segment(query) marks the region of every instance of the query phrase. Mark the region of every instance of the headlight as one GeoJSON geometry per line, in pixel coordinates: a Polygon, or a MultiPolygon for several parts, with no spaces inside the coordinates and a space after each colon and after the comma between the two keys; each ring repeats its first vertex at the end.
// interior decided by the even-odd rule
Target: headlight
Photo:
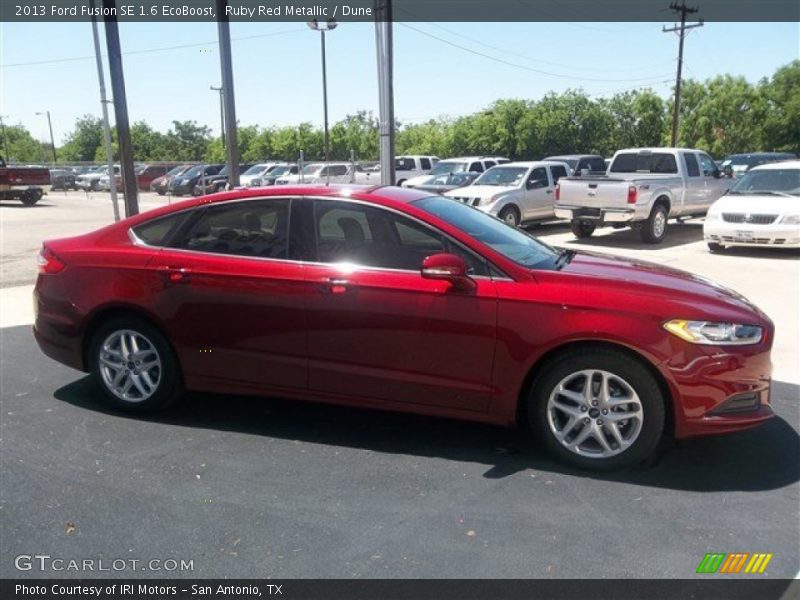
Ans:
{"type": "Polygon", "coordinates": [[[781,220],[781,223],[786,224],[800,224],[800,214],[796,214],[792,215],[788,215],[784,216],[781,220]]]}
{"type": "Polygon", "coordinates": [[[763,329],[757,326],[729,323],[718,323],[703,321],[690,321],[678,319],[667,322],[663,325],[666,330],[680,338],[691,343],[707,345],[742,345],[755,344],[761,341],[763,334],[763,329]]]}
{"type": "Polygon", "coordinates": [[[501,196],[499,195],[495,195],[488,198],[484,198],[479,200],[479,206],[487,206],[493,204],[499,200],[501,196]]]}
{"type": "Polygon", "coordinates": [[[720,220],[721,216],[721,212],[717,210],[709,210],[706,216],[705,220],[708,221],[715,221],[720,220]]]}

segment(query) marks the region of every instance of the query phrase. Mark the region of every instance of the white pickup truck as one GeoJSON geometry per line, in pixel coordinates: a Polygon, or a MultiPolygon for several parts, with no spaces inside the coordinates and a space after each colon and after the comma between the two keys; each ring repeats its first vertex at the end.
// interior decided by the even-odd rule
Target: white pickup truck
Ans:
{"type": "Polygon", "coordinates": [[[723,178],[719,169],[709,155],[700,150],[677,148],[620,149],[614,156],[605,176],[562,177],[556,190],[555,217],[571,220],[573,234],[579,238],[590,237],[598,226],[609,225],[618,228],[629,226],[638,230],[643,241],[650,243],[659,243],[665,238],[668,218],[680,219],[705,215],[713,202],[724,194],[730,185],[730,180],[723,178]]]}
{"type": "MultiPolygon", "coordinates": [[[[435,156],[407,155],[395,157],[395,185],[401,186],[409,179],[427,175],[440,159],[435,156]]],[[[381,177],[380,166],[378,165],[374,168],[369,170],[357,171],[355,175],[355,183],[380,185],[381,181],[381,177]]]]}

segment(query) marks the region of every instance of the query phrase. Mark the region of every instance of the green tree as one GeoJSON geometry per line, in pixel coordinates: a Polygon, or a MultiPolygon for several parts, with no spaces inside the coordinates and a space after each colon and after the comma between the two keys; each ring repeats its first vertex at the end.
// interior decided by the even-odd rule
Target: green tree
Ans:
{"type": "Polygon", "coordinates": [[[796,60],[777,70],[771,80],[763,80],[759,86],[764,102],[765,117],[763,122],[764,138],[764,149],[782,151],[800,152],[800,60],[796,60]]]}
{"type": "Polygon", "coordinates": [[[347,115],[345,119],[334,124],[330,129],[330,151],[332,159],[349,160],[352,150],[358,160],[377,160],[379,152],[379,139],[378,122],[372,112],[360,111],[353,115],[347,115]]]}
{"type": "Polygon", "coordinates": [[[49,143],[43,143],[35,139],[25,127],[20,124],[14,125],[4,125],[0,133],[0,153],[8,163],[48,162],[52,161],[52,151],[49,143]],[[7,148],[9,156],[4,156],[7,148]]]}
{"type": "Polygon", "coordinates": [[[99,148],[101,148],[103,137],[103,129],[102,120],[89,114],[86,114],[78,119],[72,132],[68,134],[66,143],[60,148],[59,155],[61,159],[68,162],[73,161],[77,162],[94,161],[99,148]]]}

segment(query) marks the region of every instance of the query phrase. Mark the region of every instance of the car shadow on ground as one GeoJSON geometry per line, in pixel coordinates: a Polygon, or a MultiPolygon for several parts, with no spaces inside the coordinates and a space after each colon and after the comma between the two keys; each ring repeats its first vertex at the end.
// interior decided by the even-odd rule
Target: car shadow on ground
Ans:
{"type": "MultiPolygon", "coordinates": [[[[379,452],[434,457],[489,465],[484,477],[496,479],[527,471],[583,476],[644,486],[704,492],[721,491],[761,491],[785,487],[800,480],[800,437],[795,429],[782,418],[776,418],[761,427],[740,433],[665,443],[648,464],[617,472],[597,474],[569,468],[552,460],[528,440],[522,431],[453,420],[276,399],[191,393],[179,404],[157,415],[133,416],[113,411],[104,404],[101,393],[88,375],[57,390],[54,398],[81,408],[144,422],[153,422],[222,431],[237,432],[295,441],[363,449],[379,452]]],[[[793,406],[800,395],[800,386],[774,381],[773,398],[792,399],[793,406]]]]}
{"type": "Polygon", "coordinates": [[[759,247],[729,247],[715,254],[721,259],[730,258],[756,258],[786,260],[796,260],[800,259],[800,248],[759,247]]]}
{"type": "Polygon", "coordinates": [[[670,222],[664,239],[659,244],[649,244],[642,241],[639,236],[639,232],[628,228],[621,229],[605,228],[599,228],[592,237],[579,240],[575,239],[569,240],[565,244],[593,247],[626,248],[635,248],[645,251],[654,251],[703,241],[703,226],[701,220],[682,223],[670,222]]]}
{"type": "Polygon", "coordinates": [[[8,200],[6,201],[0,201],[0,208],[22,208],[26,209],[39,208],[45,208],[53,206],[52,204],[48,204],[47,202],[39,201],[35,204],[31,205],[24,205],[21,201],[15,200],[8,200]]]}

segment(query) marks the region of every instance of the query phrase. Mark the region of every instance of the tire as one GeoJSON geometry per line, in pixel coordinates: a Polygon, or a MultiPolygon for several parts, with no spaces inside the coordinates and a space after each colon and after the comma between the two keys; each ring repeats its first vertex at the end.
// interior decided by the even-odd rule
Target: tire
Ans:
{"type": "Polygon", "coordinates": [[[667,207],[663,204],[657,204],[653,209],[648,219],[643,222],[639,231],[640,237],[645,243],[654,244],[660,243],[666,235],[667,228],[668,212],[667,207]]]}
{"type": "Polygon", "coordinates": [[[42,195],[40,191],[34,190],[25,190],[20,197],[22,204],[26,206],[33,206],[41,199],[42,195]]]}
{"type": "Polygon", "coordinates": [[[502,220],[507,224],[514,227],[518,227],[520,223],[520,216],[519,212],[517,208],[513,206],[506,206],[499,212],[498,217],[502,220]]]}
{"type": "Polygon", "coordinates": [[[157,194],[160,196],[164,196],[166,193],[166,192],[161,190],[157,190],[157,194]]]}
{"type": "Polygon", "coordinates": [[[401,179],[397,181],[396,186],[398,187],[402,187],[406,180],[407,179],[401,179]]]}
{"type": "Polygon", "coordinates": [[[721,244],[714,242],[708,242],[707,244],[708,248],[711,253],[718,253],[723,252],[724,248],[721,244]]]}
{"type": "Polygon", "coordinates": [[[146,321],[132,317],[116,317],[103,324],[96,330],[90,342],[88,360],[91,373],[96,383],[103,393],[106,402],[114,408],[136,413],[152,412],[165,408],[183,396],[183,381],[178,362],[170,345],[158,329],[146,321]],[[125,350],[130,352],[134,346],[139,348],[141,365],[135,364],[135,355],[129,355],[128,366],[122,360],[125,350]],[[112,366],[117,363],[125,370],[122,374],[112,366]],[[126,339],[124,349],[120,338],[126,339]],[[135,378],[129,371],[136,373],[135,378]],[[114,385],[115,378],[120,380],[114,385]],[[136,339],[135,345],[131,340],[136,339]]]}
{"type": "Polygon", "coordinates": [[[596,227],[596,224],[591,222],[575,220],[571,222],[571,229],[574,236],[579,239],[583,239],[591,237],[595,231],[596,227]]]}
{"type": "Polygon", "coordinates": [[[541,441],[547,451],[560,460],[581,469],[600,471],[616,469],[641,463],[655,452],[664,431],[666,402],[658,382],[642,362],[618,350],[595,348],[587,350],[578,349],[557,356],[534,381],[526,407],[529,427],[536,439],[541,441]],[[588,378],[587,373],[592,373],[594,399],[587,403],[582,398],[588,378]],[[607,399],[617,404],[605,404],[601,383],[604,377],[611,392],[607,399]],[[614,426],[620,436],[612,435],[611,423],[620,423],[614,426]],[[621,403],[620,399],[626,396],[631,399],[631,403],[621,403]],[[622,414],[631,414],[629,419],[619,419],[622,414]],[[606,449],[599,440],[598,435],[605,439],[606,449]],[[574,397],[567,397],[565,392],[570,392],[574,397]],[[571,417],[576,420],[570,425],[571,417]],[[563,434],[563,442],[558,434],[563,434]]]}

